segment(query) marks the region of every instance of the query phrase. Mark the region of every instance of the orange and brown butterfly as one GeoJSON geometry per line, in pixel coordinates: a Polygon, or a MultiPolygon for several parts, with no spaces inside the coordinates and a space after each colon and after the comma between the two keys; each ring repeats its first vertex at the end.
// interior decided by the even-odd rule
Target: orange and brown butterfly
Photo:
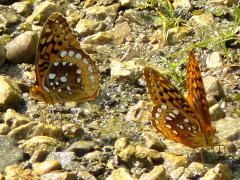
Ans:
{"type": "Polygon", "coordinates": [[[77,38],[73,33],[65,17],[59,13],[53,13],[48,19],[43,28],[39,39],[36,57],[36,64],[35,68],[36,74],[36,85],[30,89],[30,94],[34,99],[51,104],[67,102],[69,101],[76,102],[82,102],[96,98],[100,89],[99,80],[99,73],[95,63],[85,51],[81,49],[80,44],[77,38]]]}
{"type": "Polygon", "coordinates": [[[153,104],[152,117],[152,124],[155,129],[159,132],[166,138],[173,141],[180,143],[192,148],[212,146],[216,144],[217,140],[215,136],[216,129],[211,123],[209,108],[199,66],[196,58],[192,50],[189,54],[189,60],[187,70],[187,78],[188,94],[186,98],[178,91],[176,87],[172,84],[161,74],[157,71],[147,66],[144,70],[144,75],[146,83],[147,89],[153,104]]]}

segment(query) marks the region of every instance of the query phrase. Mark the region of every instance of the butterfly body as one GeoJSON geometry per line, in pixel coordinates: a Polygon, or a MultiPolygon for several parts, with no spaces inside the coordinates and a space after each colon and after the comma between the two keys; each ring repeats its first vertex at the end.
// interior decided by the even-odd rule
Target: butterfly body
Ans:
{"type": "Polygon", "coordinates": [[[187,71],[188,76],[187,79],[188,91],[188,95],[186,99],[163,75],[162,75],[157,71],[147,66],[144,70],[144,75],[149,94],[153,103],[152,118],[152,124],[155,129],[162,134],[166,138],[173,141],[180,143],[192,148],[211,146],[215,145],[216,141],[215,134],[216,131],[214,126],[211,123],[210,114],[208,108],[208,104],[199,67],[196,58],[191,50],[189,57],[189,61],[187,71]]]}
{"type": "Polygon", "coordinates": [[[100,88],[99,85],[99,73],[95,64],[95,63],[87,53],[80,48],[80,43],[72,32],[65,18],[60,13],[53,13],[48,19],[41,33],[38,45],[36,59],[36,75],[37,85],[30,89],[30,94],[33,98],[50,104],[61,103],[68,101],[81,102],[95,98],[98,94],[100,88]]]}

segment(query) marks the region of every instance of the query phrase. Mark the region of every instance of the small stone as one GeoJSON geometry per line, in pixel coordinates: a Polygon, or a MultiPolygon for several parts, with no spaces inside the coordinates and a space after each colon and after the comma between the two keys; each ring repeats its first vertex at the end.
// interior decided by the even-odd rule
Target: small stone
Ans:
{"type": "Polygon", "coordinates": [[[29,122],[31,123],[24,124],[16,128],[9,132],[8,136],[18,140],[25,139],[29,139],[35,136],[47,136],[58,139],[59,140],[63,140],[64,138],[61,128],[61,127],[48,124],[39,123],[35,122],[29,122]]]}
{"type": "Polygon", "coordinates": [[[225,94],[222,86],[217,78],[212,76],[207,76],[203,78],[204,85],[206,93],[207,94],[212,94],[216,99],[218,101],[224,98],[225,96],[225,94]]]}
{"type": "Polygon", "coordinates": [[[59,147],[59,149],[63,148],[63,143],[62,143],[55,139],[50,137],[44,136],[36,136],[32,138],[28,140],[27,140],[22,144],[20,146],[23,150],[31,156],[31,158],[30,162],[36,162],[41,160],[45,158],[49,152],[56,151],[59,147]]]}
{"type": "Polygon", "coordinates": [[[121,159],[122,161],[127,162],[131,159],[135,157],[136,150],[134,146],[130,145],[125,148],[119,153],[118,154],[118,155],[121,159]]]}
{"type": "Polygon", "coordinates": [[[220,104],[217,104],[213,105],[213,106],[209,108],[209,110],[211,117],[212,121],[216,121],[220,119],[225,117],[226,114],[225,113],[220,106],[220,104]]]}
{"type": "Polygon", "coordinates": [[[205,168],[204,165],[198,162],[192,162],[185,171],[184,176],[188,178],[193,179],[198,177],[202,177],[203,175],[207,170],[206,166],[205,168]]]}
{"type": "Polygon", "coordinates": [[[82,165],[80,160],[79,162],[79,157],[76,156],[74,152],[52,152],[50,153],[49,153],[46,159],[47,160],[56,160],[60,161],[62,168],[70,171],[73,170],[81,170],[85,169],[82,165]]]}
{"type": "Polygon", "coordinates": [[[175,0],[172,5],[173,5],[174,9],[179,8],[189,10],[191,9],[191,5],[189,0],[175,0]]]}
{"type": "Polygon", "coordinates": [[[129,143],[127,138],[123,137],[124,138],[121,138],[115,141],[114,147],[116,151],[120,152],[121,151],[127,147],[129,143]]]}
{"type": "Polygon", "coordinates": [[[210,107],[216,104],[217,102],[216,98],[212,95],[214,94],[207,94],[206,98],[208,102],[209,106],[210,107]]]}
{"type": "Polygon", "coordinates": [[[148,132],[143,132],[142,134],[143,138],[145,141],[145,143],[148,148],[156,150],[160,152],[163,151],[167,148],[165,144],[161,141],[160,141],[158,136],[154,133],[148,132]]]}
{"type": "Polygon", "coordinates": [[[35,9],[33,13],[32,12],[31,16],[28,16],[26,20],[26,23],[33,24],[34,19],[35,20],[37,20],[41,23],[39,24],[44,24],[49,16],[53,13],[56,12],[60,12],[61,10],[60,11],[60,6],[55,3],[48,1],[44,1],[34,8],[35,9]]]}
{"type": "Polygon", "coordinates": [[[180,177],[184,172],[185,168],[184,167],[180,167],[174,170],[170,173],[170,178],[173,179],[179,179],[180,177]]]}
{"type": "Polygon", "coordinates": [[[206,64],[208,68],[214,68],[221,67],[223,64],[222,58],[219,52],[212,52],[212,53],[208,55],[206,60],[206,64]]]}
{"type": "Polygon", "coordinates": [[[132,83],[135,83],[139,77],[142,73],[143,67],[142,65],[138,65],[137,62],[137,58],[134,59],[130,61],[123,62],[118,60],[112,60],[110,65],[111,71],[111,78],[116,81],[132,83]]]}
{"type": "Polygon", "coordinates": [[[167,179],[166,176],[164,167],[161,165],[157,166],[156,166],[148,173],[143,174],[139,179],[140,180],[161,180],[159,179],[163,180],[167,179]]]}
{"type": "Polygon", "coordinates": [[[94,150],[95,146],[97,145],[96,142],[92,141],[78,141],[74,143],[71,146],[66,149],[66,151],[70,151],[74,152],[78,155],[80,156],[84,154],[93,150],[94,150]]]}
{"type": "Polygon", "coordinates": [[[66,124],[65,124],[62,126],[62,130],[65,137],[66,136],[68,138],[75,138],[79,137],[80,134],[84,134],[83,131],[79,125],[72,123],[68,123],[66,124]]]}
{"type": "Polygon", "coordinates": [[[5,179],[8,180],[38,180],[39,178],[38,176],[33,173],[31,169],[27,169],[19,165],[14,165],[6,167],[5,172],[5,179]]]}
{"type": "Polygon", "coordinates": [[[62,172],[55,171],[48,173],[41,176],[41,180],[77,180],[77,174],[73,172],[62,172]]]}
{"type": "Polygon", "coordinates": [[[116,180],[120,179],[125,180],[137,180],[136,178],[132,177],[129,173],[127,169],[123,168],[119,168],[117,169],[113,171],[112,171],[111,175],[106,178],[106,180],[116,180]]]}
{"type": "Polygon", "coordinates": [[[25,16],[25,17],[30,15],[32,11],[31,2],[27,1],[23,1],[21,2],[16,2],[12,4],[12,8],[16,10],[17,13],[22,15],[25,16]]]}
{"type": "Polygon", "coordinates": [[[232,179],[231,176],[232,173],[228,166],[224,164],[217,164],[214,168],[210,169],[201,179],[202,180],[216,179],[217,180],[230,180],[232,179]]]}
{"type": "MultiPolygon", "coordinates": [[[[167,42],[169,45],[174,45],[180,42],[188,36],[189,36],[192,31],[192,29],[193,28],[189,27],[185,26],[187,27],[176,27],[169,29],[168,35],[167,42]]],[[[164,41],[163,43],[165,43],[164,41]]]]}
{"type": "Polygon", "coordinates": [[[21,21],[21,19],[19,15],[18,15],[14,9],[9,6],[0,6],[1,18],[0,24],[1,28],[0,31],[2,35],[2,31],[4,32],[6,29],[12,27],[14,25],[15,25],[21,21]]]}
{"type": "Polygon", "coordinates": [[[15,81],[8,78],[4,76],[0,76],[0,82],[1,86],[0,91],[0,111],[3,111],[11,107],[16,107],[20,105],[23,101],[22,92],[19,86],[15,81]]]}
{"type": "Polygon", "coordinates": [[[95,33],[99,31],[100,30],[101,30],[99,26],[100,26],[100,23],[94,20],[88,19],[81,19],[77,24],[75,28],[75,31],[79,33],[79,35],[84,36],[90,35],[95,33]]]}
{"type": "Polygon", "coordinates": [[[86,13],[86,17],[89,17],[89,19],[91,19],[90,17],[98,18],[96,19],[101,20],[103,20],[107,18],[110,18],[110,21],[113,22],[113,20],[117,17],[120,6],[121,5],[117,3],[113,3],[113,4],[106,6],[97,6],[99,5],[89,7],[89,8],[84,9],[84,10],[86,13]]]}
{"type": "Polygon", "coordinates": [[[198,26],[207,26],[212,25],[213,21],[214,23],[214,18],[212,14],[211,13],[207,13],[205,14],[197,15],[193,15],[189,20],[189,22],[193,27],[198,26]]]}
{"type": "Polygon", "coordinates": [[[27,63],[31,63],[36,51],[37,41],[36,35],[34,32],[28,31],[14,38],[14,39],[7,43],[5,47],[6,47],[7,51],[6,57],[8,61],[16,64],[27,63]]]}
{"type": "Polygon", "coordinates": [[[168,172],[171,172],[176,169],[180,167],[187,167],[189,165],[189,161],[187,157],[185,156],[176,156],[172,154],[165,152],[160,152],[160,154],[163,159],[164,163],[164,167],[169,167],[165,170],[168,172]]]}
{"type": "Polygon", "coordinates": [[[122,6],[128,8],[132,6],[133,6],[133,1],[129,0],[120,0],[121,7],[122,6]]]}
{"type": "Polygon", "coordinates": [[[4,123],[1,123],[0,126],[0,135],[6,135],[9,131],[10,129],[8,125],[4,123]]]}
{"type": "Polygon", "coordinates": [[[93,6],[96,2],[96,0],[86,0],[84,4],[84,8],[87,8],[93,6]]]}
{"type": "Polygon", "coordinates": [[[82,157],[84,157],[84,158],[90,161],[100,161],[101,159],[101,151],[94,151],[89,153],[88,153],[82,157]]]}
{"type": "Polygon", "coordinates": [[[111,31],[107,31],[103,32],[99,32],[91,36],[86,37],[83,42],[85,44],[90,44],[101,45],[111,43],[111,41],[112,41],[114,37],[114,33],[111,31]]]}
{"type": "Polygon", "coordinates": [[[46,160],[46,161],[39,163],[37,163],[33,164],[33,170],[37,175],[41,175],[51,172],[51,171],[60,170],[62,169],[61,164],[58,160],[46,160]]]}
{"type": "Polygon", "coordinates": [[[140,146],[136,146],[136,150],[135,155],[136,157],[142,159],[149,158],[154,162],[161,162],[163,159],[161,153],[155,150],[140,146]]]}
{"type": "Polygon", "coordinates": [[[239,136],[239,132],[240,122],[239,117],[238,119],[236,118],[226,117],[224,118],[219,120],[214,123],[216,124],[214,124],[217,130],[217,135],[219,138],[221,143],[223,141],[227,142],[231,142],[231,143],[235,140],[237,140],[239,136]]]}
{"type": "Polygon", "coordinates": [[[5,124],[6,124],[10,127],[12,128],[10,129],[14,129],[22,125],[26,124],[30,122],[30,120],[28,116],[17,113],[16,111],[12,109],[8,109],[4,116],[4,120],[5,124]]]}

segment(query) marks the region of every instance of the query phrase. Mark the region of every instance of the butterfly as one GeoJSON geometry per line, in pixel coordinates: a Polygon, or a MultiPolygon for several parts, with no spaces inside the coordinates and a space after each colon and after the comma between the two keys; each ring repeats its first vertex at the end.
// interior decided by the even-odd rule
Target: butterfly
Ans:
{"type": "Polygon", "coordinates": [[[209,108],[200,69],[196,58],[193,51],[190,51],[189,56],[189,60],[187,68],[187,94],[188,94],[186,98],[178,91],[176,87],[172,84],[161,74],[156,70],[149,67],[145,67],[143,73],[145,78],[147,89],[153,104],[152,115],[152,124],[155,130],[161,133],[164,137],[168,139],[185,145],[192,148],[214,146],[217,140],[215,136],[216,131],[215,127],[211,123],[211,119],[209,111],[209,108]]]}
{"type": "Polygon", "coordinates": [[[98,70],[95,63],[87,53],[81,49],[80,44],[77,38],[73,33],[65,17],[59,13],[53,13],[47,20],[41,32],[36,55],[36,64],[35,68],[36,76],[36,86],[30,88],[30,94],[34,99],[51,104],[67,102],[69,101],[76,102],[82,102],[96,98],[100,89],[99,80],[100,79],[98,70]]]}

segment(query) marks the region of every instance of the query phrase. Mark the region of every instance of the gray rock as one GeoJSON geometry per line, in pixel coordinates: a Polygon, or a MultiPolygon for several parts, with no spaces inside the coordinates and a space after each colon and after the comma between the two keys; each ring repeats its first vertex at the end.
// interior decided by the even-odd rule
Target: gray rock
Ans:
{"type": "Polygon", "coordinates": [[[21,162],[24,158],[24,154],[22,150],[23,149],[18,148],[17,145],[16,141],[12,139],[7,137],[7,136],[0,135],[0,169],[3,170],[5,169],[5,167],[21,162]]]}
{"type": "Polygon", "coordinates": [[[0,82],[1,86],[0,91],[0,111],[3,111],[11,107],[18,107],[23,101],[22,93],[20,88],[18,84],[15,81],[8,78],[4,76],[0,76],[0,82]]]}
{"type": "Polygon", "coordinates": [[[20,35],[15,38],[6,44],[7,53],[6,56],[7,60],[10,62],[18,64],[23,63],[30,63],[32,62],[35,55],[37,44],[37,38],[35,33],[30,31],[27,31],[20,35]]]}

